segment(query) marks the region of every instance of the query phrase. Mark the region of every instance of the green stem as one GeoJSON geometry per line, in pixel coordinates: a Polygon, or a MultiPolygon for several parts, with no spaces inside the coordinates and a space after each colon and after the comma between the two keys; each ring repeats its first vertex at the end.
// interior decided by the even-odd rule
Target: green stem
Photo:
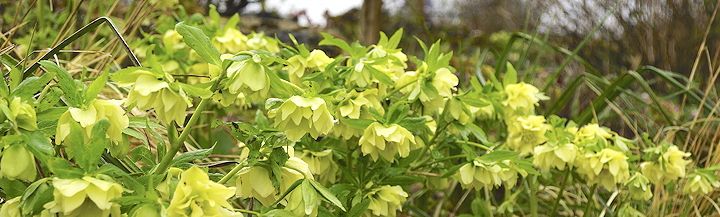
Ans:
{"type": "Polygon", "coordinates": [[[586,206],[584,209],[583,213],[583,217],[588,216],[589,211],[591,203],[592,198],[598,186],[598,184],[594,184],[591,188],[591,189],[588,195],[587,194],[588,201],[586,206]]]}
{"type": "Polygon", "coordinates": [[[248,210],[240,209],[234,209],[234,211],[245,213],[252,214],[252,215],[261,216],[262,214],[258,212],[248,210]]]}
{"type": "Polygon", "coordinates": [[[161,174],[165,172],[170,165],[171,162],[175,155],[180,149],[184,143],[188,136],[191,128],[195,125],[201,114],[211,99],[207,98],[202,100],[195,111],[186,125],[186,128],[182,132],[175,142],[171,143],[170,149],[162,159],[158,165],[153,172],[153,174],[161,174]]]}
{"type": "Polygon", "coordinates": [[[240,162],[230,171],[220,180],[217,182],[220,184],[224,184],[232,177],[239,172],[239,170],[245,167],[246,165],[246,161],[244,160],[240,162]]]}
{"type": "MultiPolygon", "coordinates": [[[[175,155],[180,149],[184,143],[188,136],[193,126],[195,126],[200,116],[207,106],[211,99],[211,97],[207,97],[209,98],[202,99],[196,109],[193,113],[189,121],[186,123],[185,128],[180,135],[176,140],[171,142],[171,146],[169,151],[164,155],[160,163],[156,166],[152,172],[152,174],[161,174],[165,172],[169,167],[171,162],[175,155]]],[[[220,74],[211,87],[210,92],[215,93],[219,87],[221,81],[226,76],[226,67],[220,74]]]]}
{"type": "Polygon", "coordinates": [[[554,204],[553,207],[552,211],[549,213],[552,214],[554,216],[556,215],[558,207],[559,207],[559,203],[565,191],[565,187],[567,186],[568,180],[570,173],[570,169],[566,169],[566,172],[564,177],[560,188],[559,189],[558,195],[554,204]]]}
{"type": "Polygon", "coordinates": [[[537,176],[533,175],[532,175],[528,177],[528,185],[530,189],[530,208],[531,216],[533,217],[537,217],[538,215],[538,188],[539,184],[537,180],[537,176]]]}

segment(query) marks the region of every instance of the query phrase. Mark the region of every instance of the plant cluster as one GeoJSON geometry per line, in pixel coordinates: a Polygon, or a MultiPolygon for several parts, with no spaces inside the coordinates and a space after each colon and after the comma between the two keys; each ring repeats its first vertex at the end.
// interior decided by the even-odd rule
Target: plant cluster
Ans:
{"type": "Polygon", "coordinates": [[[618,216],[641,216],[649,207],[648,200],[660,191],[701,197],[720,187],[716,172],[720,167],[690,168],[690,155],[668,141],[653,142],[648,136],[630,140],[596,123],[580,125],[554,115],[546,116],[538,114],[539,101],[551,99],[534,86],[518,80],[513,64],[506,63],[503,77],[492,75],[485,84],[472,77],[470,88],[458,88],[459,79],[449,63],[453,54],[440,51],[440,40],[428,46],[418,40],[425,53],[420,57],[406,55],[398,45],[402,37],[402,28],[389,37],[382,32],[379,43],[368,46],[347,42],[324,33],[321,44],[339,47],[346,55],[332,57],[294,41],[291,46],[260,33],[244,34],[234,27],[240,19],[235,15],[221,27],[218,14],[211,14],[209,21],[195,19],[158,29],[160,35],[149,35],[135,46],[143,65],[94,73],[84,72],[72,74],[54,61],[40,60],[44,72],[29,77],[9,59],[3,58],[3,77],[0,86],[0,148],[0,185],[7,200],[0,210],[0,216],[238,216],[247,213],[262,216],[397,216],[398,212],[427,215],[418,198],[435,189],[452,194],[458,184],[467,192],[455,207],[456,212],[467,197],[472,201],[465,216],[524,215],[614,212],[618,216]],[[213,150],[189,141],[201,123],[228,130],[237,142],[237,160],[197,163],[209,157],[213,150]],[[199,121],[206,111],[220,113],[217,109],[251,118],[246,121],[199,121]],[[573,204],[562,195],[576,191],[582,202],[573,204]],[[221,170],[225,165],[234,165],[230,171],[221,170]],[[492,191],[502,197],[489,196],[492,191]]]}

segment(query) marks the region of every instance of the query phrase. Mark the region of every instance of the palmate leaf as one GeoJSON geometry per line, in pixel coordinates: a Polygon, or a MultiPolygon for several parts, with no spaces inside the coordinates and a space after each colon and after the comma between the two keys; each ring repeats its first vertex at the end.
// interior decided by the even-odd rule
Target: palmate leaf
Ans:
{"type": "Polygon", "coordinates": [[[201,29],[187,25],[183,22],[179,22],[181,23],[176,24],[175,28],[178,33],[183,36],[183,38],[186,44],[198,53],[199,56],[209,63],[217,66],[221,66],[220,57],[221,53],[211,42],[208,36],[205,35],[201,29]]]}
{"type": "Polygon", "coordinates": [[[55,73],[58,79],[58,84],[60,88],[64,93],[66,99],[70,106],[79,108],[82,107],[82,98],[78,89],[76,81],[65,69],[60,67],[53,62],[44,60],[39,63],[48,70],[55,73]]]}

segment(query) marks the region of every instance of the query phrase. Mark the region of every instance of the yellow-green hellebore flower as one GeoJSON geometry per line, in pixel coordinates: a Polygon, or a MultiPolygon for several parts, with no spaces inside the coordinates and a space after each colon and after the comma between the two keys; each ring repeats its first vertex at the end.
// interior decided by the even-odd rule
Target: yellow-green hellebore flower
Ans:
{"type": "Polygon", "coordinates": [[[10,103],[9,107],[11,112],[11,115],[15,117],[16,125],[21,128],[29,131],[33,131],[38,129],[37,124],[36,115],[35,111],[31,105],[24,102],[21,102],[21,98],[15,96],[10,103]]]}
{"type": "Polygon", "coordinates": [[[635,173],[635,175],[628,180],[625,184],[628,188],[628,192],[630,196],[633,200],[637,200],[646,201],[650,199],[653,195],[649,179],[640,173],[635,173]]]}
{"type": "Polygon", "coordinates": [[[610,130],[605,127],[601,127],[597,124],[588,124],[576,130],[574,143],[579,144],[584,144],[580,146],[594,145],[597,144],[603,145],[607,145],[608,143],[607,139],[609,139],[613,137],[610,130]]]}
{"type": "Polygon", "coordinates": [[[389,50],[385,49],[382,45],[373,45],[371,50],[366,54],[366,57],[373,59],[377,58],[388,57],[388,54],[394,58],[386,58],[386,63],[374,65],[375,68],[381,71],[389,71],[388,76],[394,79],[396,79],[402,75],[407,67],[407,55],[403,53],[400,49],[394,50],[389,50]]]}
{"type": "Polygon", "coordinates": [[[585,179],[588,184],[599,184],[603,186],[607,189],[614,189],[616,184],[623,183],[629,179],[629,165],[627,161],[628,157],[622,152],[621,152],[606,148],[597,153],[589,153],[582,155],[578,155],[578,159],[575,160],[575,165],[579,174],[584,175],[585,179]]]}
{"type": "Polygon", "coordinates": [[[395,186],[385,185],[374,189],[365,196],[365,198],[369,199],[370,203],[367,210],[363,216],[368,217],[395,217],[397,214],[397,210],[402,211],[402,203],[407,200],[408,194],[399,186],[395,186]]]}
{"type": "Polygon", "coordinates": [[[520,168],[517,164],[509,160],[504,160],[501,162],[507,166],[507,168],[502,168],[502,169],[499,173],[501,180],[505,181],[506,185],[509,187],[513,187],[517,184],[517,180],[518,174],[523,175],[521,176],[525,177],[529,174],[525,170],[520,168]]]}
{"type": "Polygon", "coordinates": [[[339,102],[338,111],[340,112],[340,116],[345,117],[352,119],[366,118],[370,118],[368,110],[371,108],[375,108],[380,114],[384,114],[384,109],[380,101],[378,93],[378,89],[368,89],[364,91],[359,92],[353,89],[350,92],[348,97],[340,103],[339,102]]]}
{"type": "Polygon", "coordinates": [[[488,104],[488,105],[481,107],[475,109],[474,116],[479,120],[492,120],[496,119],[497,115],[494,107],[488,99],[484,98],[479,98],[479,100],[488,104]]]}
{"type": "Polygon", "coordinates": [[[473,162],[463,165],[458,171],[456,179],[460,182],[461,186],[465,189],[471,188],[480,189],[484,187],[490,186],[491,188],[494,186],[498,186],[502,183],[501,172],[504,170],[497,163],[491,162],[484,162],[476,158],[473,162]]]}
{"type": "Polygon", "coordinates": [[[332,149],[328,149],[320,152],[315,152],[308,150],[304,150],[300,158],[301,159],[308,164],[309,171],[313,174],[318,176],[320,183],[325,185],[330,184],[334,184],[335,182],[338,169],[338,165],[333,161],[332,149]]]}
{"type": "Polygon", "coordinates": [[[157,205],[153,204],[143,204],[132,213],[131,217],[162,217],[166,210],[163,208],[157,205]]]}
{"type": "Polygon", "coordinates": [[[713,181],[708,179],[708,177],[695,173],[693,173],[687,176],[687,180],[683,188],[683,193],[690,195],[706,195],[712,192],[717,188],[720,188],[720,182],[717,181],[717,179],[713,181]]]}
{"type": "Polygon", "coordinates": [[[274,115],[275,121],[275,125],[285,132],[289,140],[293,141],[297,141],[308,132],[313,138],[318,138],[321,134],[325,134],[329,133],[333,126],[333,117],[330,113],[327,107],[327,103],[321,98],[317,97],[307,98],[300,96],[292,96],[270,115],[274,115]]]}
{"type": "Polygon", "coordinates": [[[532,163],[544,170],[549,171],[551,167],[554,167],[561,171],[565,169],[566,165],[569,167],[573,166],[577,155],[578,149],[573,143],[566,143],[562,145],[557,145],[549,142],[545,144],[534,148],[535,157],[532,163]]]}
{"type": "Polygon", "coordinates": [[[183,172],[183,170],[178,168],[172,167],[173,168],[169,168],[166,177],[162,182],[158,184],[155,189],[160,193],[161,198],[168,200],[170,200],[180,179],[180,177],[183,172]]]}
{"type": "Polygon", "coordinates": [[[365,130],[359,141],[363,155],[367,155],[370,154],[373,160],[377,161],[379,155],[385,159],[392,162],[394,159],[395,154],[399,154],[401,158],[407,157],[411,150],[419,148],[412,133],[403,127],[397,124],[393,124],[386,126],[378,122],[372,122],[365,130]]]}
{"type": "Polygon", "coordinates": [[[20,208],[20,202],[21,196],[20,196],[13,198],[6,201],[5,202],[0,209],[0,216],[5,217],[23,217],[22,212],[20,208]]]}
{"type": "Polygon", "coordinates": [[[306,76],[306,72],[318,72],[316,71],[324,72],[327,66],[335,60],[329,57],[321,50],[314,50],[306,57],[300,55],[296,55],[292,57],[288,58],[289,65],[282,68],[287,70],[289,75],[290,81],[295,84],[300,85],[302,82],[302,78],[306,76]]]}
{"type": "Polygon", "coordinates": [[[447,68],[440,68],[434,72],[422,73],[426,70],[427,66],[424,62],[423,65],[419,67],[417,71],[408,71],[399,78],[395,86],[397,88],[404,87],[399,91],[404,94],[410,94],[409,100],[413,100],[419,98],[424,105],[431,110],[434,111],[443,106],[444,98],[452,97],[452,93],[459,81],[457,77],[447,68]]]}
{"type": "MultiPolygon", "coordinates": [[[[360,61],[356,63],[350,72],[346,80],[348,87],[368,87],[372,85],[376,80],[373,78],[372,73],[367,67],[371,67],[368,64],[372,63],[372,61],[360,61]]],[[[353,60],[348,60],[349,62],[353,60]]]]}
{"type": "Polygon", "coordinates": [[[118,105],[121,102],[114,100],[107,100],[95,99],[90,102],[85,109],[72,107],[68,108],[68,111],[62,114],[58,122],[56,133],[57,144],[62,143],[70,133],[71,126],[70,128],[71,121],[77,122],[84,129],[83,136],[86,141],[91,137],[92,130],[95,125],[100,119],[105,118],[111,123],[106,133],[106,137],[114,144],[120,144],[123,139],[122,131],[129,126],[129,118],[125,115],[125,111],[118,105]]]}
{"type": "Polygon", "coordinates": [[[545,136],[546,131],[550,129],[550,125],[546,124],[546,120],[544,116],[530,115],[532,116],[520,117],[515,117],[515,119],[508,120],[506,123],[508,127],[508,135],[506,143],[511,150],[521,152],[519,156],[526,156],[532,153],[536,146],[548,140],[545,136]]]}
{"type": "Polygon", "coordinates": [[[2,159],[0,159],[0,177],[5,177],[11,180],[18,179],[28,181],[34,181],[37,174],[34,155],[26,149],[24,144],[14,143],[3,148],[2,155],[2,159]]]}
{"type": "MultiPolygon", "coordinates": [[[[165,46],[169,46],[170,47],[174,50],[179,50],[185,48],[185,43],[181,41],[183,38],[183,36],[173,29],[170,29],[163,34],[162,40],[165,46]]],[[[170,7],[178,3],[178,0],[162,0],[167,4],[171,4],[170,7]]],[[[159,0],[154,0],[157,1],[159,0]]]]}
{"type": "Polygon", "coordinates": [[[650,179],[653,183],[661,185],[667,184],[668,182],[676,180],[679,178],[685,177],[686,173],[686,168],[690,161],[683,158],[691,156],[690,154],[679,150],[677,146],[672,145],[655,161],[645,162],[641,163],[641,172],[650,179]]]}
{"type": "Polygon", "coordinates": [[[256,100],[260,100],[266,98],[270,88],[270,80],[267,67],[261,64],[262,58],[255,53],[252,58],[239,62],[233,63],[227,70],[227,77],[230,79],[226,85],[226,90],[233,94],[244,93],[246,97],[256,100]]]}
{"type": "Polygon", "coordinates": [[[234,54],[241,51],[245,51],[249,50],[247,47],[246,42],[249,38],[243,34],[238,30],[234,28],[227,28],[223,35],[219,37],[214,37],[213,43],[221,52],[226,53],[230,53],[234,54]]]}
{"type": "Polygon", "coordinates": [[[216,183],[210,180],[207,173],[195,166],[193,166],[182,173],[180,180],[173,194],[171,202],[167,209],[167,214],[169,217],[210,216],[222,217],[225,209],[232,209],[232,206],[226,201],[235,194],[235,187],[227,187],[221,184],[216,183]]]}
{"type": "Polygon", "coordinates": [[[245,198],[249,198],[253,197],[259,201],[265,206],[270,206],[277,198],[277,190],[273,187],[269,171],[262,167],[258,166],[246,167],[240,170],[237,174],[236,184],[237,188],[235,193],[238,197],[245,198]]]}
{"type": "Polygon", "coordinates": [[[177,93],[169,88],[169,83],[162,79],[163,78],[172,81],[172,77],[165,73],[164,76],[159,77],[151,72],[144,70],[137,70],[130,75],[137,77],[132,81],[119,81],[119,86],[126,86],[134,84],[129,93],[128,97],[125,101],[125,107],[135,103],[138,109],[143,110],[155,109],[158,117],[164,123],[168,124],[173,120],[180,125],[184,125],[185,119],[185,112],[188,107],[192,106],[190,101],[183,92],[177,93]]]}
{"type": "Polygon", "coordinates": [[[530,111],[534,111],[535,106],[539,105],[538,101],[549,99],[548,97],[541,93],[539,91],[535,86],[521,82],[520,83],[507,85],[504,90],[505,99],[501,102],[504,107],[510,108],[512,112],[509,115],[513,113],[519,112],[522,114],[529,114],[530,111]]]}
{"type": "Polygon", "coordinates": [[[249,35],[249,37],[246,42],[246,45],[249,50],[263,50],[267,51],[271,53],[279,53],[280,51],[279,46],[277,40],[267,36],[262,32],[256,33],[254,32],[249,35]]]}
{"type": "Polygon", "coordinates": [[[54,187],[54,200],[45,204],[43,207],[49,210],[50,213],[59,214],[62,216],[106,216],[120,217],[120,205],[110,201],[121,196],[123,189],[121,185],[116,183],[106,181],[87,176],[80,179],[66,179],[54,178],[52,183],[54,187]]]}
{"type": "MultiPolygon", "coordinates": [[[[447,107],[442,109],[448,109],[447,114],[444,119],[449,122],[455,120],[457,120],[459,124],[464,125],[470,121],[474,119],[474,113],[470,110],[471,106],[466,105],[465,103],[461,101],[457,98],[453,97],[453,98],[448,99],[447,107]]],[[[474,110],[477,108],[473,109],[474,110]]]]}

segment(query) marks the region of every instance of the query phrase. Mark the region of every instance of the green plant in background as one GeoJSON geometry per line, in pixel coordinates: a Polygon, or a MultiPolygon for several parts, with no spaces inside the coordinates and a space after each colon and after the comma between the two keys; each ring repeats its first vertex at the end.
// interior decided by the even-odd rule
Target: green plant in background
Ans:
{"type": "MultiPolygon", "coordinates": [[[[440,40],[428,46],[418,39],[425,54],[420,57],[404,54],[398,46],[403,34],[400,29],[389,37],[381,32],[379,44],[368,46],[350,43],[326,34],[320,44],[336,46],[348,55],[331,57],[319,50],[310,50],[291,36],[292,46],[260,33],[244,34],[234,27],[240,20],[234,15],[221,26],[219,15],[212,10],[208,19],[178,15],[185,22],[159,23],[158,32],[130,45],[141,57],[143,66],[121,68],[105,67],[92,76],[86,70],[71,72],[64,63],[42,60],[26,68],[8,55],[3,55],[3,82],[0,86],[0,147],[0,195],[8,200],[0,209],[0,216],[123,216],[370,216],[396,216],[400,213],[420,216],[557,215],[618,215],[667,214],[671,211],[650,209],[664,205],[674,205],[674,201],[650,200],[659,195],[678,194],[690,198],[711,195],[719,185],[716,162],[694,167],[691,155],[671,139],[653,138],[639,131],[637,139],[628,139],[600,124],[601,119],[590,116],[609,106],[616,108],[612,100],[621,95],[633,79],[648,87],[635,71],[624,74],[613,82],[592,74],[584,75],[592,88],[606,88],[593,105],[571,121],[554,115],[558,103],[568,102],[564,94],[555,102],[536,86],[521,80],[514,65],[503,60],[490,75],[472,78],[465,87],[450,64],[453,52],[443,53],[440,40]],[[232,141],[222,142],[204,129],[217,129],[227,131],[232,141]],[[219,118],[221,114],[239,115],[234,119],[219,118]],[[541,101],[550,101],[548,110],[540,106],[541,101]],[[414,62],[415,70],[409,68],[408,60],[414,62]],[[234,146],[221,151],[216,146],[234,146]],[[42,73],[30,70],[41,66],[42,73]],[[23,76],[25,70],[36,76],[23,76]]],[[[509,40],[509,46],[524,35],[514,33],[509,40]]],[[[684,207],[682,213],[699,212],[698,208],[684,207]]],[[[171,22],[168,17],[160,16],[157,21],[171,22]]]]}

